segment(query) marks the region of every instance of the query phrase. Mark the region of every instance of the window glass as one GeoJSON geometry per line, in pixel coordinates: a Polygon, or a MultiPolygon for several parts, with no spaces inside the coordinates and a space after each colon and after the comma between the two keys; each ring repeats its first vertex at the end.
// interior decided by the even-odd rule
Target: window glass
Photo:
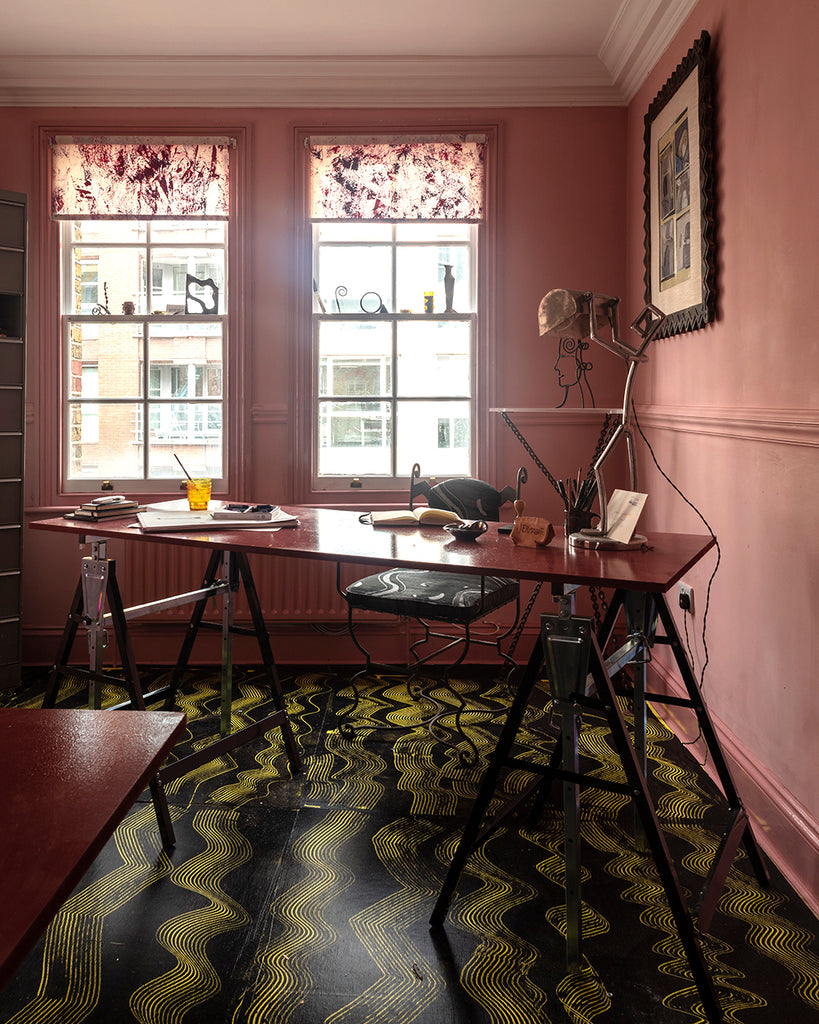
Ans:
{"type": "Polygon", "coordinates": [[[320,246],[318,253],[318,279],[321,283],[321,294],[326,306],[331,312],[356,313],[367,311],[377,311],[382,303],[389,309],[393,308],[392,285],[391,247],[387,245],[382,246],[344,245],[330,243],[320,246]]]}
{"type": "Polygon", "coordinates": [[[396,405],[397,416],[396,424],[397,472],[400,476],[409,475],[413,464],[418,461],[422,467],[435,466],[428,475],[443,476],[471,475],[471,452],[469,423],[471,418],[470,402],[432,402],[398,401],[396,405]]]}
{"type": "Polygon", "coordinates": [[[63,229],[64,374],[67,449],[64,454],[64,484],[80,489],[98,478],[120,480],[137,489],[139,483],[182,476],[175,452],[191,473],[220,479],[224,473],[223,371],[225,350],[226,268],[226,229],[223,222],[67,221],[63,229]],[[214,284],[192,285],[189,277],[214,284]],[[217,313],[206,312],[214,304],[217,313]]]}
{"type": "Polygon", "coordinates": [[[447,225],[374,224],[371,235],[357,222],[314,226],[314,393],[317,401],[315,487],[343,486],[345,477],[408,477],[413,463],[420,460],[427,474],[471,473],[471,424],[474,375],[476,226],[455,224],[444,244],[447,225]],[[380,399],[377,403],[343,401],[357,396],[380,399]],[[450,293],[446,284],[447,266],[452,279],[450,293]],[[447,424],[439,435],[438,420],[447,424]],[[467,400],[453,406],[452,399],[467,400]]]}
{"type": "Polygon", "coordinates": [[[319,425],[318,473],[322,475],[385,476],[391,473],[392,426],[389,402],[320,401],[318,409],[319,425]]]}
{"type": "Polygon", "coordinates": [[[412,396],[468,397],[471,393],[470,342],[470,324],[463,322],[421,322],[399,322],[397,329],[398,342],[397,363],[397,395],[412,396]]]}
{"type": "Polygon", "coordinates": [[[69,459],[68,473],[70,480],[87,481],[101,477],[119,479],[137,479],[142,476],[143,448],[141,415],[142,407],[140,403],[131,402],[82,404],[70,401],[67,406],[72,439],[68,455],[69,459]],[[85,424],[87,415],[95,422],[92,429],[85,424]]]}
{"type": "Polygon", "coordinates": [[[319,360],[319,394],[323,396],[365,395],[380,396],[392,393],[392,332],[390,324],[385,322],[363,321],[343,322],[324,320],[318,324],[319,338],[318,348],[319,360]]]}
{"type": "Polygon", "coordinates": [[[187,312],[214,312],[219,313],[224,311],[224,251],[207,248],[190,249],[182,247],[162,247],[152,247],[150,255],[151,267],[151,311],[159,313],[168,311],[168,306],[185,305],[188,277],[196,278],[196,282],[192,282],[190,294],[200,300],[190,305],[187,312]],[[217,291],[198,283],[206,280],[212,280],[217,291]]]}

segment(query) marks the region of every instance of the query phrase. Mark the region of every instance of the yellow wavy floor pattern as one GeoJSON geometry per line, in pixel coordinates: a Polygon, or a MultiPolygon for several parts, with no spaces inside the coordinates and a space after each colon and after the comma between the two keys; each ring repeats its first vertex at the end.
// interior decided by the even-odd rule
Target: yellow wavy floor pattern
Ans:
{"type": "MultiPolygon", "coordinates": [[[[286,698],[297,742],[306,760],[303,774],[291,781],[279,729],[270,731],[250,755],[218,757],[168,786],[172,815],[199,844],[186,861],[158,852],[152,804],[140,804],[118,829],[106,855],[121,862],[73,894],[49,928],[41,952],[41,976],[35,997],[2,1024],[78,1024],[99,1012],[106,954],[106,920],[147,894],[173,891],[184,910],[167,918],[151,938],[154,975],[142,980],[129,997],[130,1016],[141,1024],[210,1024],[207,1007],[227,986],[212,951],[225,936],[254,934],[241,976],[232,980],[232,1002],[224,1019],[232,1024],[287,1024],[299,1020],[336,966],[338,998],[313,1024],[399,1024],[436,1019],[435,1007],[451,987],[490,1024],[603,1024],[612,1006],[606,985],[593,966],[595,944],[610,943],[615,917],[583,896],[584,966],[579,973],[562,972],[557,987],[543,987],[542,948],[511,927],[527,912],[549,936],[565,936],[561,809],[547,803],[540,823],[514,823],[498,830],[471,856],[446,922],[466,952],[452,977],[426,943],[429,915],[497,732],[497,715],[510,699],[504,682],[482,690],[481,705],[462,716],[480,760],[471,768],[419,726],[430,710],[392,677],[367,681],[357,712],[407,728],[379,740],[366,727],[349,738],[340,735],[327,705],[334,681],[342,706],[353,692],[325,673],[305,673],[286,698]],[[262,819],[269,801],[283,808],[280,828],[294,828],[281,863],[268,877],[266,893],[250,907],[231,895],[239,869],[267,855],[261,826],[252,834],[246,812],[262,819]],[[347,922],[338,915],[354,885],[367,895],[347,922]],[[343,972],[349,947],[364,981],[357,991],[343,972]],[[512,840],[531,866],[526,881],[507,854],[512,840]],[[404,809],[393,817],[382,809],[395,806],[396,795],[404,809]],[[370,891],[365,870],[378,880],[370,891]]],[[[699,999],[657,874],[638,844],[626,796],[588,789],[582,797],[581,841],[610,878],[624,908],[651,930],[653,966],[674,990],[663,1000],[670,1021],[702,1021],[699,999]]],[[[790,991],[809,1012],[819,1009],[819,969],[813,936],[784,917],[781,895],[758,890],[741,855],[725,885],[718,912],[743,927],[747,944],[790,977],[790,991]]],[[[651,718],[648,735],[652,780],[661,790],[657,814],[692,877],[705,877],[716,841],[701,825],[711,800],[695,772],[665,757],[666,728],[651,718]]],[[[726,1024],[752,1024],[765,1002],[733,963],[730,945],[705,936],[703,952],[724,1004],[726,1024]]],[[[591,723],[582,732],[582,751],[593,775],[622,778],[606,729],[591,723]]],[[[521,739],[527,757],[545,763],[551,748],[547,707],[531,707],[521,739]]],[[[239,678],[233,709],[234,729],[252,721],[269,695],[255,680],[239,678]]],[[[179,698],[192,724],[218,709],[218,690],[198,684],[179,698]]],[[[491,811],[532,781],[528,772],[507,772],[491,811]]],[[[471,679],[452,682],[469,704],[477,688],[471,679]]],[[[82,682],[68,677],[62,698],[80,694],[82,682]]],[[[103,689],[106,704],[123,698],[114,686],[103,689]]],[[[434,689],[436,699],[453,702],[444,689],[434,689]]],[[[455,723],[451,712],[440,720],[444,728],[455,723]]]]}

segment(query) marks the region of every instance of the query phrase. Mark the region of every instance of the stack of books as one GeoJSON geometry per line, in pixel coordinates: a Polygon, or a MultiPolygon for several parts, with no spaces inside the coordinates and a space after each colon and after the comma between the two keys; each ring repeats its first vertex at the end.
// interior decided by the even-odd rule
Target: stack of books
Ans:
{"type": "Polygon", "coordinates": [[[64,518],[87,521],[98,522],[116,518],[134,515],[143,508],[137,501],[121,496],[110,496],[92,501],[81,505],[71,512],[65,514],[64,518]]]}

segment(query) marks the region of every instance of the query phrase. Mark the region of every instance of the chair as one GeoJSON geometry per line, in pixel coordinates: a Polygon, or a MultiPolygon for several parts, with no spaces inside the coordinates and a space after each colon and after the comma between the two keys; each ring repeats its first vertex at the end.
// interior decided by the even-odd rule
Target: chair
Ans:
{"type": "MultiPolygon", "coordinates": [[[[410,692],[429,701],[437,709],[425,723],[435,738],[456,747],[435,725],[448,709],[428,695],[424,687],[412,689],[412,683],[420,668],[459,646],[458,657],[444,667],[443,682],[459,702],[455,719],[455,730],[472,749],[472,758],[461,753],[462,762],[474,759],[478,752],[460,727],[460,717],[465,707],[464,701],[448,684],[449,673],[462,663],[473,643],[493,646],[511,672],[516,665],[502,649],[502,643],[515,630],[520,614],[520,588],[517,580],[500,577],[487,577],[419,569],[391,568],[355,581],[338,591],[347,603],[349,636],[365,657],[365,667],[353,675],[354,702],[344,715],[348,720],[355,712],[361,696],[355,682],[375,668],[394,669],[400,666],[375,663],[357,635],[353,611],[360,610],[414,618],[423,627],[423,635],[410,646],[411,662],[401,668],[409,673],[410,692]],[[489,613],[510,603],[516,606],[514,620],[508,628],[493,638],[474,636],[472,626],[489,613]],[[429,624],[448,624],[455,629],[443,633],[429,624]],[[436,640],[445,641],[431,650],[421,651],[436,640]]],[[[518,471],[516,485],[499,490],[476,478],[457,478],[434,484],[420,478],[420,467],[417,462],[411,470],[409,508],[413,508],[419,496],[425,497],[429,506],[453,511],[466,520],[499,521],[502,506],[519,498],[528,474],[522,466],[518,471]]],[[[355,726],[345,720],[340,726],[341,732],[348,734],[356,728],[375,728],[374,724],[355,726]]]]}

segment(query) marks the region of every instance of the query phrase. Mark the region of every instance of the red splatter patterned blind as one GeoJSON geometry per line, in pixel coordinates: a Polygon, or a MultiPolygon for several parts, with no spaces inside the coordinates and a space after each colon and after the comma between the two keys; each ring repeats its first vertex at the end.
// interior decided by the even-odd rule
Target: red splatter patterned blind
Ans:
{"type": "Polygon", "coordinates": [[[464,137],[453,139],[419,140],[415,139],[362,141],[310,139],[308,143],[310,158],[310,218],[316,220],[335,219],[390,220],[442,220],[481,221],[484,213],[485,141],[464,137]]]}
{"type": "Polygon", "coordinates": [[[52,174],[51,210],[53,219],[80,219],[87,218],[132,219],[184,218],[227,219],[229,210],[230,139],[181,141],[97,138],[93,139],[54,139],[51,150],[52,174]]]}

